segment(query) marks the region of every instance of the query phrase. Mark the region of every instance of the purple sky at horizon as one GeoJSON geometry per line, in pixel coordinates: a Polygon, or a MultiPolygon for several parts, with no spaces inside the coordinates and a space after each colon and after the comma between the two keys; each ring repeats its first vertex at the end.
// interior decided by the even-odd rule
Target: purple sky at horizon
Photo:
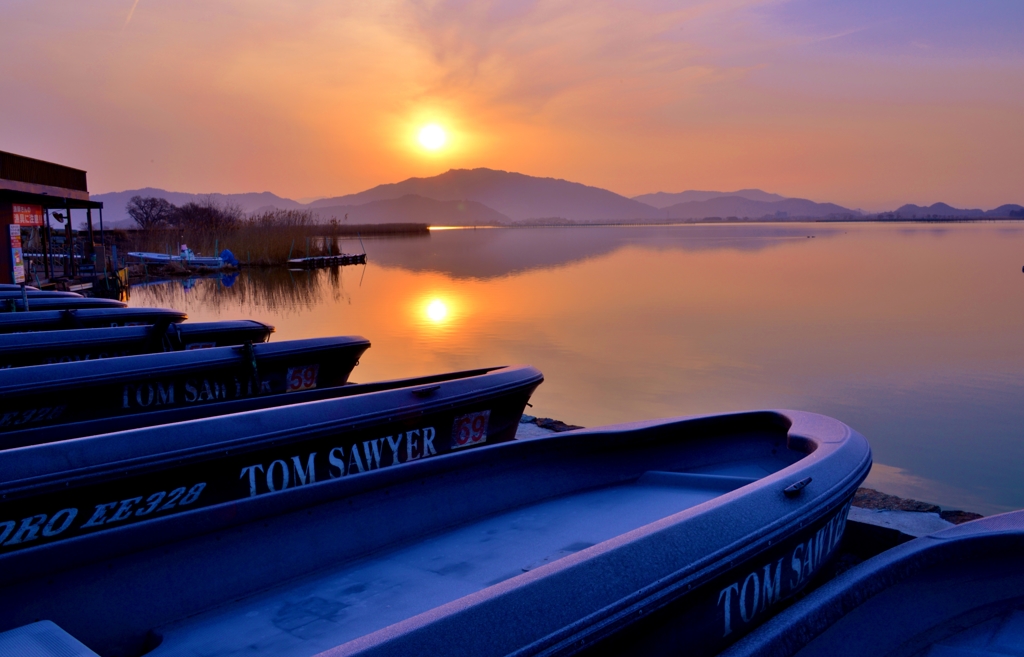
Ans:
{"type": "Polygon", "coordinates": [[[0,7],[5,36],[0,43],[0,149],[87,169],[94,194],[150,186],[191,193],[269,191],[292,198],[339,195],[414,176],[431,176],[452,168],[486,167],[578,181],[630,196],[657,191],[753,188],[870,210],[942,201],[955,206],[988,209],[1004,203],[1024,203],[1024,38],[1024,4],[1016,0],[941,1],[735,0],[704,2],[637,0],[626,2],[389,0],[373,3],[261,0],[197,1],[97,0],[93,2],[9,0],[0,7]],[[444,126],[449,142],[434,153],[418,147],[415,133],[428,122],[444,126]]]}

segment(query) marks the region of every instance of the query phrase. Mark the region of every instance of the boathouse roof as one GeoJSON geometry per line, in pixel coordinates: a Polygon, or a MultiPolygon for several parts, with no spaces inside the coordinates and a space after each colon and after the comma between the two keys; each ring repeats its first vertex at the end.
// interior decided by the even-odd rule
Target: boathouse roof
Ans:
{"type": "Polygon", "coordinates": [[[101,208],[103,203],[90,201],[89,197],[86,171],[54,163],[6,152],[0,150],[0,200],[38,204],[46,207],[101,208]]]}

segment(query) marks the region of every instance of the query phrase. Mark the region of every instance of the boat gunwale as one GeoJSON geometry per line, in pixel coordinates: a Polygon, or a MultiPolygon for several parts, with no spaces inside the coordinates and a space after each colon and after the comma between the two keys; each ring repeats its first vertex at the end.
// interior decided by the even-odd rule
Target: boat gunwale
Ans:
{"type": "Polygon", "coordinates": [[[24,303],[20,298],[4,300],[14,302],[16,311],[4,311],[19,313],[90,309],[119,309],[128,308],[127,303],[121,301],[99,297],[58,297],[30,298],[28,310],[24,308],[24,303]]]}
{"type": "MultiPolygon", "coordinates": [[[[140,376],[153,376],[173,367],[174,375],[239,364],[239,344],[200,350],[165,352],[124,356],[116,359],[117,368],[111,368],[112,359],[103,359],[30,366],[0,370],[0,394],[6,398],[27,396],[45,392],[49,389],[64,389],[75,386],[95,383],[97,376],[103,375],[103,384],[119,383],[140,376]],[[70,376],[31,382],[31,373],[26,371],[33,367],[47,367],[46,374],[56,372],[56,368],[63,367],[71,370],[70,376]],[[149,364],[143,359],[165,360],[170,362],[149,364]],[[11,378],[11,382],[5,382],[3,378],[11,378]]],[[[256,357],[262,359],[275,359],[292,357],[307,351],[338,350],[362,346],[364,351],[371,346],[369,340],[357,335],[258,343],[252,345],[256,357]]]]}
{"type": "Polygon", "coordinates": [[[161,425],[209,419],[221,416],[319,401],[325,401],[378,392],[385,392],[399,388],[411,388],[476,376],[504,369],[508,366],[494,366],[405,379],[394,379],[365,383],[347,383],[339,386],[325,387],[279,395],[253,397],[188,407],[178,407],[149,412],[85,420],[63,424],[34,427],[0,434],[0,452],[71,440],[76,440],[114,433],[142,430],[161,425]],[[72,432],[74,435],[59,435],[55,438],[49,439],[53,434],[72,432]],[[91,430],[90,427],[99,427],[106,425],[109,430],[91,430]],[[136,426],[130,426],[131,421],[148,420],[136,426]],[[38,437],[46,440],[32,440],[38,437]],[[18,444],[8,445],[16,440],[18,444]]]}
{"type": "MultiPolygon", "coordinates": [[[[575,624],[583,627],[586,631],[565,630],[548,636],[509,655],[552,655],[564,653],[569,646],[584,641],[592,643],[612,634],[626,624],[629,617],[635,617],[637,610],[662,606],[717,578],[732,568],[734,563],[744,563],[754,558],[776,542],[781,542],[792,533],[792,517],[803,514],[805,518],[797,523],[798,528],[809,527],[826,518],[850,500],[853,490],[848,483],[853,480],[861,483],[871,466],[871,457],[869,453],[857,468],[844,480],[833,485],[826,495],[829,499],[817,514],[808,516],[796,510],[729,545],[725,546],[701,560],[672,573],[605,608],[599,610],[575,624]]],[[[722,499],[722,495],[703,504],[707,504],[722,499]]]]}
{"type": "MultiPolygon", "coordinates": [[[[182,335],[217,331],[268,330],[268,335],[274,332],[274,327],[255,320],[225,320],[210,322],[199,322],[183,325],[171,323],[154,335],[154,328],[160,328],[160,324],[106,327],[93,327],[60,329],[38,332],[17,332],[0,334],[0,358],[6,352],[20,350],[34,351],[64,347],[71,348],[78,346],[87,347],[119,340],[135,340],[140,341],[163,338],[166,331],[174,330],[174,327],[189,327],[193,330],[182,332],[182,335]],[[99,335],[95,333],[71,335],[71,332],[87,332],[100,331],[110,331],[112,335],[99,335]],[[18,341],[30,342],[32,344],[9,344],[18,341]],[[9,336],[25,336],[16,339],[9,336]],[[72,341],[68,338],[78,338],[72,341]],[[37,337],[37,333],[44,334],[37,337]]],[[[151,354],[131,354],[135,355],[153,355],[151,354]]]]}
{"type": "MultiPolygon", "coordinates": [[[[151,325],[165,319],[172,323],[179,323],[187,321],[188,317],[187,313],[169,308],[109,307],[96,307],[94,308],[64,309],[54,309],[33,311],[28,316],[22,312],[13,313],[5,312],[0,314],[0,335],[43,332],[55,330],[73,330],[75,327],[30,329],[23,331],[9,331],[4,329],[20,323],[46,324],[51,323],[57,324],[76,320],[79,313],[87,313],[82,317],[88,321],[98,321],[109,312],[111,318],[128,315],[143,317],[147,315],[154,316],[155,321],[136,324],[142,326],[151,325]],[[53,313],[53,316],[44,316],[45,313],[53,313]],[[70,317],[65,313],[71,313],[70,317]]],[[[98,326],[94,328],[111,328],[111,326],[98,326]]]]}

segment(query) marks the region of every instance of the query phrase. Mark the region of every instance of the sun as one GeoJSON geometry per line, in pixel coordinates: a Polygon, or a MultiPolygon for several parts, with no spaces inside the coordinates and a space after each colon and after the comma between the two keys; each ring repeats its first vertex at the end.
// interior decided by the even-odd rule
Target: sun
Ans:
{"type": "Polygon", "coordinates": [[[435,299],[426,307],[426,314],[428,318],[436,323],[442,321],[447,317],[448,311],[447,307],[440,299],[435,299]]]}
{"type": "Polygon", "coordinates": [[[443,147],[447,140],[447,136],[445,130],[440,126],[436,124],[428,124],[421,129],[418,135],[418,141],[425,149],[433,151],[443,147]]]}

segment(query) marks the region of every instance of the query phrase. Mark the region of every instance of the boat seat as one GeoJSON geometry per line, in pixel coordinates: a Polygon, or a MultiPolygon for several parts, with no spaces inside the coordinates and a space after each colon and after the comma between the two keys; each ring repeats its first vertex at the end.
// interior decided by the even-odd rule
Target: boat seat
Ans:
{"type": "Polygon", "coordinates": [[[647,471],[635,482],[640,485],[669,486],[726,492],[732,491],[759,480],[756,478],[683,472],[657,471],[647,471]]]}
{"type": "Polygon", "coordinates": [[[100,657],[53,622],[44,620],[19,627],[0,633],[0,657],[100,657]]]}
{"type": "Polygon", "coordinates": [[[925,657],[1002,657],[1010,655],[1024,655],[1024,610],[1017,608],[1004,613],[990,620],[957,633],[931,646],[925,657]]]}

